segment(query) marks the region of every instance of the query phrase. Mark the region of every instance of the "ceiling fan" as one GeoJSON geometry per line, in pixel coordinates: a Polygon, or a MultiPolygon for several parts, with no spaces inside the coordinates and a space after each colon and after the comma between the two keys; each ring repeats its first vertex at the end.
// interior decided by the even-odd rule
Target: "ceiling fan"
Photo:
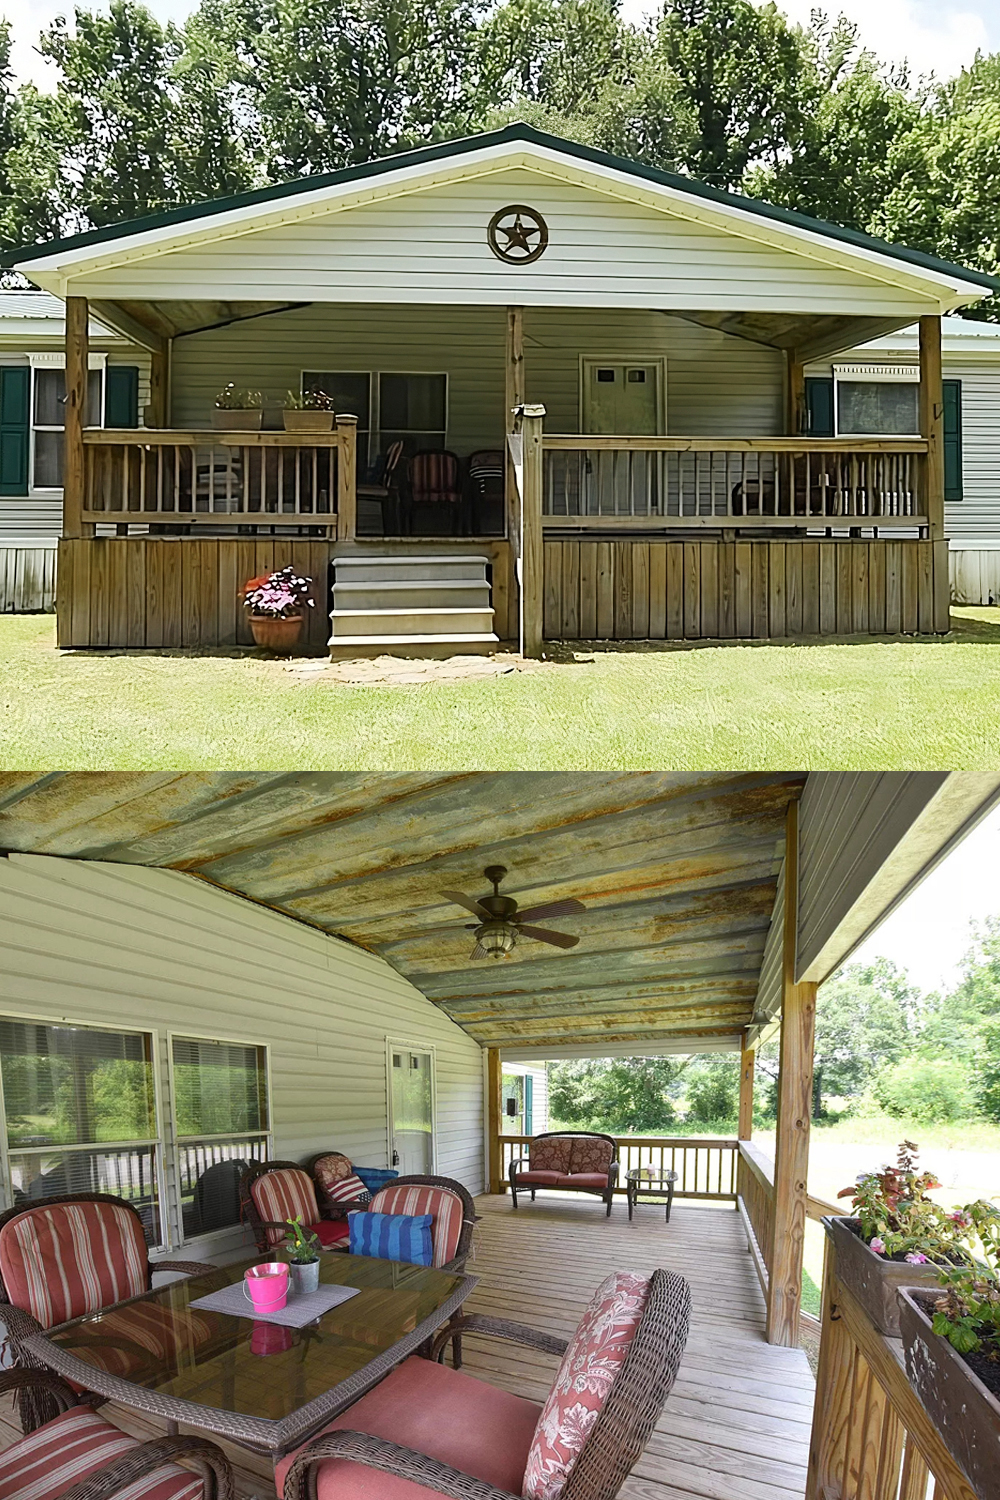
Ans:
{"type": "Polygon", "coordinates": [[[529,925],[534,919],[563,916],[586,911],[584,904],[572,898],[547,903],[519,912],[515,898],[500,895],[498,887],[508,872],[504,866],[488,866],[483,873],[493,886],[493,894],[475,901],[459,892],[447,890],[440,893],[477,917],[477,924],[469,924],[467,930],[474,931],[477,940],[471,955],[473,959],[498,958],[509,953],[521,936],[565,949],[578,945],[579,937],[529,925]]]}

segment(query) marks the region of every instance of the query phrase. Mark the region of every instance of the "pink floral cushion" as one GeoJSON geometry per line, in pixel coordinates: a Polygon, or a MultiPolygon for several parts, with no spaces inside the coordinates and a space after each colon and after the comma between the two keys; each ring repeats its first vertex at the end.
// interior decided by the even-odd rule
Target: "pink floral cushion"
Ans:
{"type": "Polygon", "coordinates": [[[321,1157],[315,1161],[313,1168],[313,1175],[322,1188],[326,1189],[345,1179],[353,1174],[353,1168],[349,1159],[341,1153],[331,1153],[321,1157]]]}
{"type": "Polygon", "coordinates": [[[533,1139],[529,1148],[529,1163],[531,1171],[539,1171],[565,1173],[569,1171],[570,1156],[572,1141],[571,1137],[566,1136],[533,1139]]]}
{"type": "Polygon", "coordinates": [[[526,1500],[557,1500],[591,1433],[615,1379],[624,1362],[644,1312],[649,1291],[650,1279],[636,1272],[616,1272],[606,1278],[595,1293],[562,1360],[556,1380],[541,1413],[527,1460],[522,1493],[526,1500]]]}
{"type": "Polygon", "coordinates": [[[607,1173],[614,1154],[614,1146],[609,1142],[584,1136],[572,1137],[572,1146],[570,1164],[567,1170],[572,1174],[585,1173],[607,1173]]]}

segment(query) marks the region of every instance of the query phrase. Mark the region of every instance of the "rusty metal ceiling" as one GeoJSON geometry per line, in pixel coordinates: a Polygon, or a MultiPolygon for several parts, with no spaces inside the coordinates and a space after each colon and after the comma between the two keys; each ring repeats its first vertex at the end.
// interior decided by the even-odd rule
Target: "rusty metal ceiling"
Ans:
{"type": "Polygon", "coordinates": [[[92,773],[0,776],[0,850],[158,866],[184,871],[378,953],[483,1045],[534,1046],[555,1056],[561,1044],[671,1044],[680,1038],[735,1038],[751,1017],[783,848],[786,807],[801,793],[805,773],[490,773],[446,774],[92,773]],[[565,952],[523,939],[504,960],[470,962],[469,916],[441,895],[442,888],[486,895],[483,867],[495,863],[509,867],[504,891],[531,905],[571,896],[585,902],[586,913],[550,924],[580,936],[579,947],[565,952]]]}

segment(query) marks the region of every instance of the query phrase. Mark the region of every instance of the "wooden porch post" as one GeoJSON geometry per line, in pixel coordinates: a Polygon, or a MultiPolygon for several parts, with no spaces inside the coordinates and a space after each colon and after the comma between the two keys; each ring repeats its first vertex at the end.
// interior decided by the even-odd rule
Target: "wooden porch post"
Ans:
{"type": "Polygon", "coordinates": [[[755,1049],[744,1044],[741,1053],[741,1064],[738,1121],[738,1139],[748,1141],[752,1138],[755,1069],[755,1049]]]}
{"type": "Polygon", "coordinates": [[[83,434],[86,417],[89,359],[88,329],[89,307],[86,297],[69,296],[65,303],[65,373],[66,395],[64,415],[63,536],[67,538],[80,538],[85,534],[81,516],[84,503],[85,466],[83,434]]]}
{"type": "Polygon", "coordinates": [[[337,540],[342,541],[354,541],[356,534],[357,495],[357,415],[336,414],[336,429],[339,438],[337,472],[338,493],[337,498],[337,540]]]}
{"type": "Polygon", "coordinates": [[[539,404],[523,407],[522,433],[523,453],[523,507],[521,599],[523,626],[523,650],[526,657],[540,657],[543,639],[544,564],[542,518],[543,500],[543,461],[542,442],[545,407],[539,404]]]}
{"type": "Polygon", "coordinates": [[[517,504],[514,462],[506,438],[515,431],[515,412],[523,406],[524,398],[523,335],[523,307],[512,306],[507,309],[505,357],[504,447],[505,451],[505,533],[515,550],[519,545],[519,508],[517,504]]]}
{"type": "Polygon", "coordinates": [[[804,365],[797,359],[795,350],[789,349],[785,351],[786,369],[785,392],[786,397],[785,432],[787,436],[797,436],[805,432],[805,388],[804,365]]]}
{"type": "Polygon", "coordinates": [[[502,1075],[500,1053],[497,1048],[488,1048],[487,1053],[487,1107],[486,1111],[488,1139],[488,1188],[491,1193],[503,1192],[501,1151],[500,1146],[502,1075]]]}
{"type": "Polygon", "coordinates": [[[791,1347],[798,1344],[801,1298],[801,1285],[808,1188],[808,1159],[811,1110],[816,983],[794,983],[798,916],[798,808],[795,802],[788,808],[784,880],[782,1011],[778,1089],[778,1109],[774,1188],[773,1235],[767,1303],[766,1335],[769,1343],[791,1347]]]}
{"type": "Polygon", "coordinates": [[[919,393],[919,419],[921,436],[927,439],[929,447],[925,462],[923,494],[929,523],[928,536],[933,546],[934,578],[934,629],[945,633],[950,627],[950,592],[947,543],[944,526],[945,463],[944,450],[944,415],[942,366],[941,318],[937,315],[920,317],[919,324],[920,382],[919,393]]]}
{"type": "Polygon", "coordinates": [[[170,364],[172,352],[172,340],[164,339],[160,347],[151,352],[150,373],[150,398],[146,413],[147,424],[150,428],[161,430],[168,427],[170,410],[170,364]]]}

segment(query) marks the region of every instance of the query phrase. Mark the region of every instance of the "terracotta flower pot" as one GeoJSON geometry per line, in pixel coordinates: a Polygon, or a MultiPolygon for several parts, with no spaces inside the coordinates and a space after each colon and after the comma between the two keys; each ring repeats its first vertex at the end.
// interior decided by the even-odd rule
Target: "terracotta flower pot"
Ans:
{"type": "Polygon", "coordinates": [[[250,614],[249,619],[255,643],[262,648],[281,654],[289,651],[299,642],[304,616],[300,614],[288,617],[279,617],[250,614]]]}
{"type": "Polygon", "coordinates": [[[898,1293],[899,1287],[921,1285],[937,1288],[937,1271],[931,1264],[925,1267],[891,1260],[874,1252],[856,1231],[859,1221],[849,1216],[825,1216],[822,1221],[836,1249],[838,1277],[861,1305],[881,1333],[890,1337],[900,1337],[898,1293]]]}
{"type": "Polygon", "coordinates": [[[213,425],[216,430],[237,432],[250,431],[260,431],[262,424],[263,411],[259,408],[252,409],[232,410],[213,407],[213,425]]]}
{"type": "Polygon", "coordinates": [[[330,411],[305,409],[286,409],[282,410],[285,431],[304,433],[332,433],[334,422],[334,413],[330,411]]]}
{"type": "Polygon", "coordinates": [[[908,1288],[899,1290],[900,1324],[907,1376],[948,1449],[981,1500],[997,1500],[997,1477],[1000,1472],[1000,1401],[978,1377],[968,1363],[945,1338],[933,1332],[930,1315],[930,1294],[922,1288],[908,1288]]]}

